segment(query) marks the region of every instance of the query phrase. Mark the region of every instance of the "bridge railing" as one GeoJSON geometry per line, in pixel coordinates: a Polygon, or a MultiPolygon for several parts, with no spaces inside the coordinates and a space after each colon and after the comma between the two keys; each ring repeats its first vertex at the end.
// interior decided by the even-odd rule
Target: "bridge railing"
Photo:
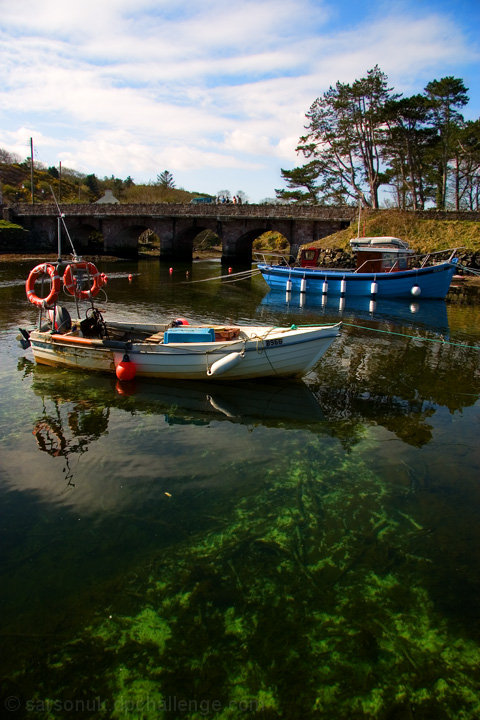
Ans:
{"type": "MultiPolygon", "coordinates": [[[[221,219],[244,218],[279,218],[331,220],[350,220],[355,217],[356,209],[348,206],[338,207],[307,205],[266,205],[222,203],[216,204],[176,204],[172,203],[156,204],[114,204],[110,205],[90,203],[92,204],[61,204],[61,211],[66,216],[97,216],[182,217],[213,217],[221,219]]],[[[21,203],[10,207],[10,211],[12,215],[20,217],[25,216],[58,216],[57,207],[53,204],[35,204],[21,203]]]]}

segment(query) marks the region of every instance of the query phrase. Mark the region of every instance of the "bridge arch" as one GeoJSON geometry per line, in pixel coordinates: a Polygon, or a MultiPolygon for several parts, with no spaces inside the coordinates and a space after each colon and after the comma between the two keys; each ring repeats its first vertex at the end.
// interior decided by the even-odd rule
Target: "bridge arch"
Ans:
{"type": "MultiPolygon", "coordinates": [[[[98,223],[85,221],[86,220],[79,221],[75,220],[72,222],[67,222],[68,235],[69,235],[76,251],[81,254],[88,252],[97,254],[103,252],[103,236],[99,228],[98,223]]],[[[62,225],[61,231],[62,237],[62,251],[66,254],[71,248],[65,231],[62,225]]]]}
{"type": "Polygon", "coordinates": [[[253,248],[254,242],[268,232],[277,233],[284,238],[289,249],[290,244],[289,240],[281,231],[276,229],[274,225],[267,230],[258,227],[245,232],[236,239],[235,244],[235,254],[247,260],[251,260],[253,255],[253,248]]]}
{"type": "Polygon", "coordinates": [[[207,231],[214,233],[219,239],[219,243],[221,243],[221,229],[215,220],[205,221],[197,221],[185,223],[177,223],[174,239],[175,247],[175,256],[187,260],[191,260],[197,238],[207,231]]]}
{"type": "Polygon", "coordinates": [[[149,223],[141,222],[136,222],[123,226],[116,229],[112,229],[106,234],[104,230],[104,248],[106,252],[114,251],[120,254],[129,256],[138,254],[139,239],[142,234],[149,230],[155,231],[149,223]]]}

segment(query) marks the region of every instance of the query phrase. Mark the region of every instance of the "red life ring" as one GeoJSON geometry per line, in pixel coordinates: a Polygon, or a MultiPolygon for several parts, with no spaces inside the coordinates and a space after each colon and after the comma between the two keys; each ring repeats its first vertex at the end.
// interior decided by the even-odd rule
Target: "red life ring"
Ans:
{"type": "Polygon", "coordinates": [[[98,293],[103,285],[106,281],[106,276],[98,271],[94,263],[81,261],[83,262],[75,262],[66,267],[63,277],[63,281],[65,288],[70,294],[82,299],[89,299],[95,297],[98,293]],[[89,290],[77,290],[77,282],[72,269],[86,270],[89,279],[93,281],[89,290]]]}
{"type": "Polygon", "coordinates": [[[48,263],[37,266],[31,270],[26,282],[26,294],[29,301],[33,304],[39,307],[47,307],[55,304],[61,289],[61,279],[57,273],[57,269],[55,265],[48,263]],[[51,280],[51,287],[49,295],[44,298],[37,296],[34,291],[35,283],[39,276],[47,274],[51,280]]]}

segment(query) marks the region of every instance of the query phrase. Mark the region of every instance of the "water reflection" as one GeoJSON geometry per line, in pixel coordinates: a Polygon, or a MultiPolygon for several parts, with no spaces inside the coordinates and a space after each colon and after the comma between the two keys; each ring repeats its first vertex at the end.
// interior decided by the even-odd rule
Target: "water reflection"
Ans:
{"type": "Polygon", "coordinates": [[[292,294],[276,291],[271,291],[262,299],[262,305],[280,310],[287,310],[292,313],[311,310],[315,310],[317,314],[340,319],[350,319],[355,321],[376,319],[383,320],[387,319],[397,324],[420,325],[435,332],[448,334],[449,328],[446,303],[442,300],[430,300],[418,302],[412,301],[362,298],[346,298],[313,296],[303,296],[299,293],[292,294]]]}
{"type": "Polygon", "coordinates": [[[100,408],[95,402],[82,399],[71,406],[66,406],[67,400],[52,396],[48,399],[42,394],[43,406],[43,412],[41,417],[34,423],[32,432],[39,450],[46,453],[52,457],[62,457],[64,461],[63,473],[68,485],[75,486],[73,479],[74,474],[70,462],[70,455],[85,453],[91,443],[107,432],[109,416],[109,407],[100,408]],[[64,407],[68,407],[67,412],[64,407]],[[51,407],[47,407],[49,403],[51,407]]]}
{"type": "MultiPolygon", "coordinates": [[[[346,323],[340,341],[302,383],[240,383],[226,386],[138,381],[128,388],[110,378],[35,366],[12,350],[25,290],[21,287],[17,299],[3,295],[6,326],[0,371],[5,392],[0,400],[2,495],[2,671],[5,697],[21,697],[21,714],[30,699],[105,700],[104,717],[127,717],[131,707],[156,720],[166,698],[220,700],[226,718],[237,699],[258,701],[258,717],[375,717],[379,718],[476,717],[479,681],[478,609],[479,571],[478,399],[480,388],[479,353],[466,345],[478,343],[478,308],[449,313],[450,345],[432,328],[394,334],[404,320],[369,318],[370,331],[346,323]]],[[[323,311],[259,305],[263,292],[244,293],[238,285],[160,285],[154,263],[131,282],[121,273],[108,285],[114,312],[121,307],[133,315],[224,314],[249,320],[259,314],[276,322],[290,313],[290,321],[315,322],[323,311]],[[149,286],[147,305],[135,288],[143,283],[149,286]]]]}
{"type": "Polygon", "coordinates": [[[333,352],[325,357],[323,363],[317,367],[312,385],[325,414],[331,421],[343,419],[352,423],[381,425],[410,445],[420,447],[431,441],[433,432],[432,417],[444,408],[452,415],[474,406],[480,394],[480,359],[478,351],[463,344],[458,345],[434,341],[427,337],[415,339],[380,334],[372,336],[366,329],[347,328],[333,352]]]}

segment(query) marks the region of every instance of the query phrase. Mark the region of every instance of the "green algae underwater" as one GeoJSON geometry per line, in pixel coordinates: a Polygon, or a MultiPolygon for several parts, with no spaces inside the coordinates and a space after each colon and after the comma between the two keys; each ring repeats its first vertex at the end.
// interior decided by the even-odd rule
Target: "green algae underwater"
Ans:
{"type": "MultiPolygon", "coordinates": [[[[449,311],[450,332],[458,347],[396,337],[392,340],[350,328],[305,383],[248,383],[226,388],[141,383],[129,394],[111,379],[36,367],[14,349],[15,323],[6,323],[0,378],[7,391],[0,400],[3,548],[2,579],[2,711],[5,717],[48,718],[272,718],[472,719],[480,717],[479,528],[478,446],[480,371],[478,352],[465,346],[479,342],[466,325],[462,308],[449,311]]],[[[230,314],[255,316],[255,308],[237,307],[236,289],[225,291],[230,314]]],[[[175,287],[175,302],[184,290],[175,287]]]]}

